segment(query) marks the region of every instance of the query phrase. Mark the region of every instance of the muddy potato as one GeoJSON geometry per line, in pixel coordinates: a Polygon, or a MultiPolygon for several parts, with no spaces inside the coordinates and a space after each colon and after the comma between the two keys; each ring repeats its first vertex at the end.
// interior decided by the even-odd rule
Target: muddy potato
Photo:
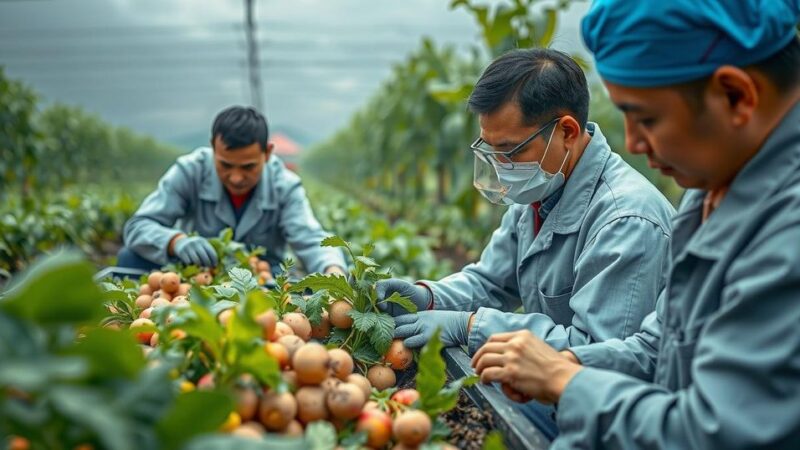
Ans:
{"type": "Polygon", "coordinates": [[[365,432],[367,436],[367,445],[372,448],[381,448],[389,442],[392,432],[392,422],[391,418],[387,413],[377,409],[365,409],[359,416],[356,428],[356,432],[365,432]]]}
{"type": "Polygon", "coordinates": [[[351,356],[346,350],[336,348],[328,350],[330,358],[330,367],[332,374],[341,380],[347,380],[347,377],[352,374],[354,366],[354,362],[351,356]]]}
{"type": "Polygon", "coordinates": [[[258,411],[259,399],[258,395],[254,389],[250,387],[239,387],[235,389],[236,399],[236,411],[244,422],[254,419],[258,411]]]}
{"type": "Polygon", "coordinates": [[[160,289],[165,292],[171,295],[176,295],[177,292],[180,286],[180,278],[178,274],[172,272],[168,272],[163,274],[160,280],[160,289]]]}
{"type": "Polygon", "coordinates": [[[375,365],[368,370],[367,377],[373,387],[379,390],[383,390],[393,386],[396,384],[396,376],[393,370],[387,366],[375,365]]]}
{"type": "Polygon", "coordinates": [[[266,433],[266,431],[260,423],[251,421],[244,423],[231,432],[232,435],[248,438],[263,439],[266,433]]]}
{"type": "Polygon", "coordinates": [[[155,290],[148,284],[141,284],[139,288],[139,294],[142,295],[152,295],[152,294],[155,290]]]}
{"type": "Polygon", "coordinates": [[[292,420],[287,427],[283,432],[284,435],[289,436],[303,436],[304,430],[302,424],[296,420],[292,420]]]}
{"type": "Polygon", "coordinates": [[[160,308],[171,304],[170,300],[167,299],[163,297],[159,297],[159,298],[154,299],[151,304],[152,309],[160,308]]]}
{"type": "Polygon", "coordinates": [[[299,336],[304,341],[308,341],[311,337],[312,327],[307,317],[301,313],[294,312],[284,315],[282,322],[285,323],[291,327],[295,335],[299,336]]]}
{"type": "Polygon", "coordinates": [[[418,410],[407,410],[399,415],[394,421],[393,426],[393,432],[394,436],[399,442],[409,446],[417,446],[426,441],[431,433],[432,424],[428,415],[422,411],[418,410]]]}
{"type": "Polygon", "coordinates": [[[289,335],[294,335],[294,333],[290,326],[282,322],[277,322],[272,338],[273,342],[279,340],[281,337],[289,335]]]}
{"type": "Polygon", "coordinates": [[[329,392],[340,385],[342,381],[335,377],[327,377],[320,385],[326,392],[327,393],[329,392]]]}
{"type": "Polygon", "coordinates": [[[139,315],[139,318],[146,319],[150,319],[154,308],[150,307],[141,311],[139,315]]]}
{"type": "Polygon", "coordinates": [[[284,370],[281,374],[284,381],[289,387],[292,392],[296,391],[299,385],[296,374],[293,370],[284,370]]]}
{"type": "Polygon", "coordinates": [[[348,314],[353,308],[351,304],[344,300],[339,300],[330,305],[329,310],[329,319],[332,325],[338,328],[344,329],[348,329],[352,326],[353,320],[348,314]]]}
{"type": "Polygon", "coordinates": [[[287,349],[289,356],[290,365],[293,364],[293,358],[298,349],[305,345],[305,342],[299,337],[295,335],[287,335],[280,338],[277,342],[283,345],[287,349]]]}
{"type": "Polygon", "coordinates": [[[261,422],[267,430],[279,432],[285,429],[292,420],[296,417],[298,409],[298,404],[294,396],[289,392],[278,394],[272,391],[268,391],[264,393],[259,406],[259,418],[261,422]]]}
{"type": "Polygon", "coordinates": [[[328,418],[328,411],[326,403],[326,397],[324,389],[318,386],[304,386],[299,389],[295,395],[297,401],[298,407],[297,417],[299,421],[305,424],[318,420],[323,420],[328,418]]]}
{"type": "Polygon", "coordinates": [[[233,315],[235,312],[234,308],[230,308],[222,311],[217,315],[217,319],[220,324],[224,327],[226,327],[230,319],[233,315]]]}
{"type": "Polygon", "coordinates": [[[411,350],[405,347],[402,339],[394,339],[385,355],[385,359],[393,370],[405,370],[413,363],[413,354],[411,350]]]}
{"type": "Polygon", "coordinates": [[[154,300],[159,299],[163,299],[167,301],[171,301],[173,297],[169,294],[161,290],[158,290],[154,292],[152,296],[154,300]]]}
{"type": "Polygon", "coordinates": [[[183,296],[175,296],[170,303],[174,306],[182,306],[184,307],[189,305],[189,302],[187,298],[183,296]]]}
{"type": "Polygon", "coordinates": [[[150,288],[154,292],[160,289],[160,283],[163,273],[159,271],[155,271],[149,274],[147,282],[150,288]]]}
{"type": "Polygon", "coordinates": [[[327,393],[327,404],[330,411],[333,416],[342,419],[353,419],[359,416],[367,399],[365,397],[363,392],[360,387],[349,383],[342,383],[327,393]]]}
{"type": "Polygon", "coordinates": [[[260,314],[255,317],[255,321],[262,327],[262,335],[263,339],[268,340],[277,340],[277,337],[275,336],[277,321],[277,316],[273,310],[269,310],[260,314]]]}
{"type": "Polygon", "coordinates": [[[137,307],[143,309],[149,308],[150,307],[153,300],[152,296],[148,295],[140,295],[135,301],[136,308],[137,307]]]}
{"type": "Polygon", "coordinates": [[[371,394],[372,386],[370,382],[367,378],[360,374],[352,374],[347,377],[346,382],[359,386],[365,394],[365,398],[369,399],[371,394]]]}
{"type": "Polygon", "coordinates": [[[328,377],[330,358],[328,352],[323,345],[311,342],[304,345],[297,350],[292,357],[292,366],[297,375],[299,383],[303,385],[318,385],[328,377]]]}
{"type": "Polygon", "coordinates": [[[269,263],[268,262],[263,260],[260,260],[256,262],[256,270],[259,272],[269,272],[271,271],[271,267],[269,263]]]}
{"type": "Polygon", "coordinates": [[[323,310],[321,319],[318,325],[312,325],[311,337],[317,339],[323,339],[327,338],[330,334],[331,328],[328,311],[323,310]]]}

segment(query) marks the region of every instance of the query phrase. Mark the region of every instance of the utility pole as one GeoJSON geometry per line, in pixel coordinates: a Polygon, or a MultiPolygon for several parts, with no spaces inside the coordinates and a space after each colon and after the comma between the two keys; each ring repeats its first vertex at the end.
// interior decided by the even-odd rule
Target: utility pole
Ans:
{"type": "Polygon", "coordinates": [[[261,84],[258,47],[255,34],[254,15],[254,0],[245,0],[246,12],[246,34],[248,53],[248,60],[249,80],[252,105],[262,113],[264,113],[262,104],[263,98],[261,84]]]}

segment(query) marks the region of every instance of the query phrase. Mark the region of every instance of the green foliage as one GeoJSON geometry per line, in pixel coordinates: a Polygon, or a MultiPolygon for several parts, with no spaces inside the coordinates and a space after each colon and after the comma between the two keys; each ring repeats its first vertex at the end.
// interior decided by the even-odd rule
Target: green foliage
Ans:
{"type": "Polygon", "coordinates": [[[462,388],[475,384],[479,380],[476,375],[455,380],[446,386],[447,377],[445,364],[441,353],[443,346],[440,337],[440,330],[437,330],[421,351],[418,364],[419,370],[416,376],[416,389],[420,392],[419,408],[435,419],[439,415],[452,409],[457,405],[459,393],[462,388]]]}
{"type": "Polygon", "coordinates": [[[485,450],[506,450],[506,447],[503,441],[502,436],[500,432],[495,430],[491,432],[486,436],[482,449],[485,450]]]}

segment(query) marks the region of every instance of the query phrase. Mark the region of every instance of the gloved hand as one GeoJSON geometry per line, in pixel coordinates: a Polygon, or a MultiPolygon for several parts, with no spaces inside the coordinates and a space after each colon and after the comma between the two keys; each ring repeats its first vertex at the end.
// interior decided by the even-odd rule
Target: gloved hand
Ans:
{"type": "Polygon", "coordinates": [[[409,348],[419,348],[428,342],[437,328],[441,329],[440,339],[445,347],[468,345],[468,326],[470,318],[473,313],[468,311],[457,311],[434,310],[430,311],[422,311],[415,314],[402,315],[395,318],[396,328],[394,338],[404,338],[404,345],[409,348]]]}
{"type": "Polygon", "coordinates": [[[406,309],[399,305],[383,301],[390,297],[393,293],[397,293],[402,296],[407,297],[410,301],[416,305],[419,311],[427,310],[432,300],[432,294],[426,287],[418,285],[399,279],[387,279],[376,282],[376,291],[379,309],[393,316],[397,316],[410,313],[406,309]]]}
{"type": "Polygon", "coordinates": [[[204,238],[199,236],[193,236],[179,239],[175,241],[173,250],[176,256],[185,264],[193,264],[202,267],[213,267],[217,265],[217,256],[216,251],[212,245],[204,238]]]}

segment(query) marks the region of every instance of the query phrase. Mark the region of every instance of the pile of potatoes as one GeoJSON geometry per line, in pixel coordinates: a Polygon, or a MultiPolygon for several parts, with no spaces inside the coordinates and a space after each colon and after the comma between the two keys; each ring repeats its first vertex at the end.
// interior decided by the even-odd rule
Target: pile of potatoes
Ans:
{"type": "MultiPolygon", "coordinates": [[[[355,430],[366,433],[368,446],[372,448],[384,448],[393,440],[398,444],[392,448],[404,449],[417,447],[428,439],[432,425],[430,418],[424,412],[407,408],[420,397],[414,389],[403,389],[392,396],[393,404],[402,405],[402,410],[382,411],[370,397],[373,386],[381,391],[396,384],[396,376],[391,366],[375,365],[368,370],[366,377],[354,372],[354,361],[348,352],[339,348],[328,349],[312,339],[321,339],[329,335],[330,325],[328,317],[317,327],[312,327],[306,316],[298,312],[288,313],[279,321],[274,311],[267,311],[256,318],[262,328],[266,352],[273,356],[282,369],[283,379],[290,388],[290,392],[278,392],[260,388],[252,384],[238,388],[237,416],[232,422],[242,424],[228,430],[237,435],[260,438],[269,432],[292,436],[301,436],[307,424],[321,420],[329,421],[339,430],[351,423],[355,423],[355,430]]],[[[392,345],[385,358],[389,365],[401,360],[396,368],[404,369],[412,362],[412,354],[398,339],[392,345]]],[[[228,321],[233,310],[221,312],[219,318],[223,325],[228,321]]],[[[337,308],[332,307],[330,314],[335,317],[337,308]]]]}

